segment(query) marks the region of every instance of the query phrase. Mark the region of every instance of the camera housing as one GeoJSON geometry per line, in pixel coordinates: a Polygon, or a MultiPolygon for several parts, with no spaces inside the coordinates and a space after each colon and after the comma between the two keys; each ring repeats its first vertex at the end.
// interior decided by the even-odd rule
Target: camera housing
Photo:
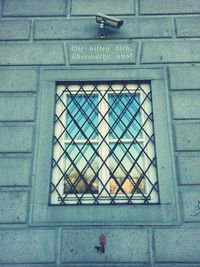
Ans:
{"type": "Polygon", "coordinates": [[[102,23],[106,26],[108,26],[118,29],[123,25],[123,20],[117,18],[112,16],[105,15],[99,12],[96,15],[96,22],[100,24],[102,23]]]}

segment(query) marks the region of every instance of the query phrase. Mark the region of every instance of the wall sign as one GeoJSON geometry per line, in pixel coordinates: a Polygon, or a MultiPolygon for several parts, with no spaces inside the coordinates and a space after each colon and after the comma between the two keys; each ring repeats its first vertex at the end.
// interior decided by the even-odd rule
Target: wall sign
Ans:
{"type": "Polygon", "coordinates": [[[136,59],[136,53],[137,43],[107,42],[94,42],[90,43],[73,43],[69,44],[69,54],[70,64],[113,64],[130,63],[134,64],[136,59]]]}

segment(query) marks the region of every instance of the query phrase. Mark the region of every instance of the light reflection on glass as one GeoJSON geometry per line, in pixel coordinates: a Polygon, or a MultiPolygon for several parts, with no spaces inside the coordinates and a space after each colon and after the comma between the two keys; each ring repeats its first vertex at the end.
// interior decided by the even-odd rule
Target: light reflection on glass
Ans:
{"type": "Polygon", "coordinates": [[[141,123],[140,104],[140,96],[137,92],[137,94],[130,94],[124,93],[122,94],[109,94],[108,97],[108,101],[110,109],[109,110],[109,122],[110,130],[109,135],[111,138],[115,138],[119,137],[124,138],[132,138],[132,137],[137,135],[141,128],[141,123]]]}
{"type": "Polygon", "coordinates": [[[109,158],[109,164],[111,176],[110,185],[110,189],[111,193],[117,194],[123,194],[123,189],[126,194],[130,194],[135,191],[140,192],[140,190],[144,193],[144,180],[141,175],[142,171],[141,171],[144,167],[144,156],[141,152],[141,148],[139,145],[132,143],[125,143],[123,144],[111,144],[111,151],[113,151],[109,158]],[[118,190],[118,185],[122,186],[122,190],[118,190]],[[137,189],[139,186],[139,191],[137,189]],[[135,162],[135,165],[132,163],[135,162]]]}
{"type": "Polygon", "coordinates": [[[95,154],[96,145],[75,144],[77,145],[67,145],[66,152],[66,174],[64,186],[64,193],[74,194],[75,193],[98,193],[98,179],[96,179],[98,171],[98,160],[95,154]]]}
{"type": "MultiPolygon", "coordinates": [[[[142,142],[139,144],[129,142],[136,136],[142,138],[141,127],[140,94],[136,93],[132,94],[128,93],[116,94],[108,93],[108,113],[109,135],[105,145],[109,151],[109,157],[107,163],[109,167],[110,173],[109,190],[111,194],[129,194],[145,192],[145,186],[142,174],[144,167],[144,156],[142,152],[142,142]],[[123,138],[123,143],[117,142],[119,138],[123,138]],[[108,140],[112,138],[112,143],[108,140]],[[128,138],[129,141],[124,141],[128,138]]],[[[97,155],[99,144],[99,132],[95,128],[98,124],[99,115],[98,104],[98,94],[88,95],[79,94],[77,95],[67,95],[66,130],[66,137],[69,139],[74,139],[75,142],[66,144],[66,166],[64,188],[64,194],[98,193],[99,189],[99,180],[103,177],[99,177],[99,168],[101,168],[101,174],[104,167],[101,160],[97,155]],[[83,140],[88,138],[97,140],[96,144],[92,143],[88,144],[76,142],[76,139],[83,140]]],[[[104,116],[105,124],[107,123],[104,116]]]]}
{"type": "Polygon", "coordinates": [[[96,107],[95,107],[98,103],[98,95],[92,94],[94,95],[85,95],[79,94],[81,95],[68,95],[67,98],[67,109],[66,116],[67,124],[66,122],[67,128],[66,126],[67,130],[66,132],[67,138],[71,139],[72,138],[81,139],[92,138],[96,138],[98,134],[97,130],[95,130],[95,127],[97,127],[98,121],[98,111],[96,107]]]}

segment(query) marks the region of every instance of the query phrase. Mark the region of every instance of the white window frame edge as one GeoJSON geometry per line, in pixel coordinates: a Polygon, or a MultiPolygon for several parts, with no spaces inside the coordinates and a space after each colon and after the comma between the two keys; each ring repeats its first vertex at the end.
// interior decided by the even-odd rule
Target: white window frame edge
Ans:
{"type": "MultiPolygon", "coordinates": [[[[138,90],[137,94],[140,94],[140,105],[142,102],[142,107],[149,115],[152,111],[152,102],[148,98],[143,102],[145,98],[143,90],[147,96],[151,92],[150,83],[141,83],[142,90],[138,90]],[[147,101],[151,103],[147,104],[147,101]]],[[[54,167],[52,174],[52,182],[56,185],[59,181],[59,185],[57,185],[57,189],[62,197],[66,196],[62,193],[64,186],[64,179],[61,183],[60,181],[62,173],[59,171],[58,167],[54,167]]],[[[56,88],[56,93],[61,96],[61,101],[67,103],[67,92],[63,93],[65,89],[65,85],[60,85],[58,84],[56,88]]],[[[155,168],[151,165],[146,173],[152,183],[157,182],[157,174],[155,168]]],[[[67,113],[63,113],[64,109],[63,105],[59,106],[58,102],[55,107],[55,114],[62,114],[60,118],[64,125],[66,121],[65,117],[67,113]]],[[[151,141],[149,142],[145,149],[147,155],[149,155],[152,159],[155,155],[155,148],[151,141]]],[[[53,154],[56,161],[64,153],[60,146],[54,144],[54,152],[53,154]]],[[[99,111],[100,116],[104,116],[107,112],[107,102],[103,101],[100,102],[99,111]]],[[[148,119],[144,126],[145,131],[151,136],[153,133],[153,124],[148,119]]],[[[157,203],[159,196],[159,192],[152,191],[150,198],[149,203],[157,203]]],[[[99,126],[102,136],[105,136],[108,130],[108,125],[103,121],[99,126]]],[[[107,176],[105,174],[105,168],[101,168],[100,174],[101,178],[100,178],[104,185],[109,178],[109,172],[107,176]]],[[[51,194],[51,204],[55,205],[60,203],[56,191],[51,194]]],[[[101,196],[106,197],[107,195],[106,190],[103,190],[101,195],[99,197],[99,204],[105,204],[109,203],[110,199],[101,199],[101,196]]],[[[106,159],[108,154],[108,150],[105,146],[105,143],[100,149],[101,158],[106,159]]],[[[73,194],[66,197],[66,204],[76,204],[76,198],[73,194]],[[75,197],[74,203],[72,202],[75,197]],[[67,203],[68,200],[71,203],[67,203]]],[[[144,179],[146,191],[143,195],[148,195],[152,188],[148,179],[144,179]]],[[[129,92],[135,92],[138,86],[137,82],[130,82],[126,83],[134,88],[129,88],[129,92]]],[[[82,203],[92,204],[91,202],[93,198],[89,196],[82,197],[82,203]]],[[[135,204],[143,203],[143,198],[139,195],[135,194],[135,204]]],[[[56,136],[59,136],[62,132],[61,128],[55,123],[55,130],[56,136]]],[[[116,203],[121,204],[126,203],[126,198],[124,201],[120,196],[115,198],[116,203]]],[[[66,169],[64,168],[65,163],[63,155],[59,162],[59,165],[62,170],[66,169]]],[[[146,155],[144,158],[144,170],[146,170],[150,162],[146,155]]],[[[141,111],[142,126],[147,117],[146,112],[141,111]]],[[[102,88],[101,91],[103,95],[104,90],[107,98],[109,93],[106,89],[102,88]]],[[[61,144],[65,143],[64,134],[60,139],[61,144]]],[[[147,139],[145,132],[142,139],[144,144],[147,139]]],[[[85,93],[91,93],[91,89],[84,88],[85,93]]],[[[106,187],[109,192],[109,182],[106,187]]],[[[101,184],[99,184],[99,191],[101,191],[101,184]]],[[[112,90],[120,90],[114,88],[112,90]]],[[[92,85],[92,82],[88,83],[92,85]]],[[[108,86],[106,83],[104,85],[108,86]]],[[[79,86],[79,84],[76,85],[79,86]]]]}

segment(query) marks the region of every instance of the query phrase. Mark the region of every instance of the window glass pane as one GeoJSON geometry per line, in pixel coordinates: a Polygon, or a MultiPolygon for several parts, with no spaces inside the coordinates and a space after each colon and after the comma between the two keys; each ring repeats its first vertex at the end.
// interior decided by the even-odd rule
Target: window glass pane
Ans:
{"type": "Polygon", "coordinates": [[[109,124],[110,128],[109,135],[110,138],[133,138],[137,136],[138,138],[138,132],[139,132],[141,128],[141,124],[140,101],[140,95],[139,93],[131,94],[123,93],[121,94],[109,94],[108,98],[109,108],[109,124]]]}
{"type": "Polygon", "coordinates": [[[81,95],[68,95],[67,98],[67,104],[66,121],[67,119],[66,128],[66,137],[70,139],[86,139],[88,138],[93,139],[97,137],[98,133],[95,127],[97,127],[98,123],[98,112],[96,107],[98,103],[98,95],[92,94],[94,95],[85,95],[79,94],[81,95]]]}
{"type": "Polygon", "coordinates": [[[96,154],[96,145],[80,144],[66,144],[66,165],[65,176],[64,189],[64,193],[72,194],[87,193],[98,193],[98,181],[97,177],[98,173],[98,160],[96,154]]]}
{"type": "Polygon", "coordinates": [[[109,146],[111,147],[111,151],[109,159],[109,166],[111,175],[110,186],[110,192],[114,194],[130,194],[143,193],[145,192],[144,183],[144,174],[143,176],[144,168],[144,154],[142,150],[142,144],[131,143],[117,144],[113,143],[109,146]]]}

